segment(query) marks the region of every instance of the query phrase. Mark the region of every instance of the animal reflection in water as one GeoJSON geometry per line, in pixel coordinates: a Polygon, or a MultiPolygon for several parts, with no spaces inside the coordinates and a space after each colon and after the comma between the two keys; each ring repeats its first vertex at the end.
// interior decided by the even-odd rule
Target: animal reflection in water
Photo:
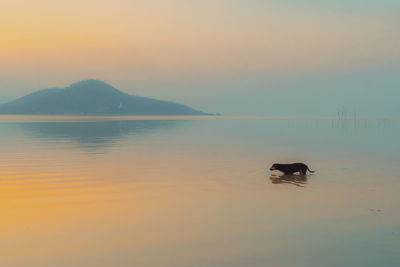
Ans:
{"type": "Polygon", "coordinates": [[[280,176],[276,175],[272,175],[271,174],[270,179],[273,184],[284,184],[282,183],[291,184],[300,187],[304,187],[307,182],[307,176],[305,175],[298,175],[290,174],[288,175],[284,175],[280,176]]]}

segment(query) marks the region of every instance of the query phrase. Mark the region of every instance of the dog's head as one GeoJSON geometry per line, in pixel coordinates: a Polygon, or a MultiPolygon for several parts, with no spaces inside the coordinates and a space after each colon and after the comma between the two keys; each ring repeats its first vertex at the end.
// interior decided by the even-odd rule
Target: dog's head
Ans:
{"type": "Polygon", "coordinates": [[[273,164],[270,168],[271,171],[279,169],[276,167],[278,167],[277,164],[273,164]]]}

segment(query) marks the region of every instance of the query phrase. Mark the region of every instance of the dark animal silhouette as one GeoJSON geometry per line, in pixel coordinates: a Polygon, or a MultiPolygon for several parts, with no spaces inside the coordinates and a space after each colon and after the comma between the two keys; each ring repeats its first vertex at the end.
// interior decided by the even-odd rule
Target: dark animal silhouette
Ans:
{"type": "Polygon", "coordinates": [[[302,163],[282,164],[281,164],[276,163],[272,165],[270,169],[271,171],[276,170],[278,170],[284,173],[284,175],[291,175],[297,172],[301,175],[306,175],[307,171],[307,169],[310,173],[314,173],[314,171],[311,171],[306,164],[302,163]]]}

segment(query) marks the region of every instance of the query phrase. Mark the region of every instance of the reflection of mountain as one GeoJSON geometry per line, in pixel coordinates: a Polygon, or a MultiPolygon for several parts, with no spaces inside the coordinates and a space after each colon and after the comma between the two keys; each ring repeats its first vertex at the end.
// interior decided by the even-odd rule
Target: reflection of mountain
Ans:
{"type": "Polygon", "coordinates": [[[181,120],[101,120],[103,121],[79,122],[28,122],[18,123],[26,132],[36,138],[49,142],[66,143],[64,142],[75,143],[80,148],[84,149],[95,150],[98,148],[104,148],[110,146],[116,145],[121,138],[128,135],[139,135],[162,130],[163,131],[182,125],[185,121],[181,120]]]}

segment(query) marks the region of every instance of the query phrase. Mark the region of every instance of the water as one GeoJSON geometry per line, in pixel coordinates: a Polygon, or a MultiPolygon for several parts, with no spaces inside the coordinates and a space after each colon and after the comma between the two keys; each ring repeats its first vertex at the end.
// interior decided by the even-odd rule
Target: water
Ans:
{"type": "Polygon", "coordinates": [[[243,118],[117,117],[40,117],[0,116],[0,265],[7,266],[400,266],[400,167],[398,163],[400,154],[400,121],[394,118],[366,118],[339,120],[335,118],[278,118],[256,117],[243,118]],[[279,179],[267,169],[275,162],[305,162],[317,172],[302,180],[279,179]]]}

